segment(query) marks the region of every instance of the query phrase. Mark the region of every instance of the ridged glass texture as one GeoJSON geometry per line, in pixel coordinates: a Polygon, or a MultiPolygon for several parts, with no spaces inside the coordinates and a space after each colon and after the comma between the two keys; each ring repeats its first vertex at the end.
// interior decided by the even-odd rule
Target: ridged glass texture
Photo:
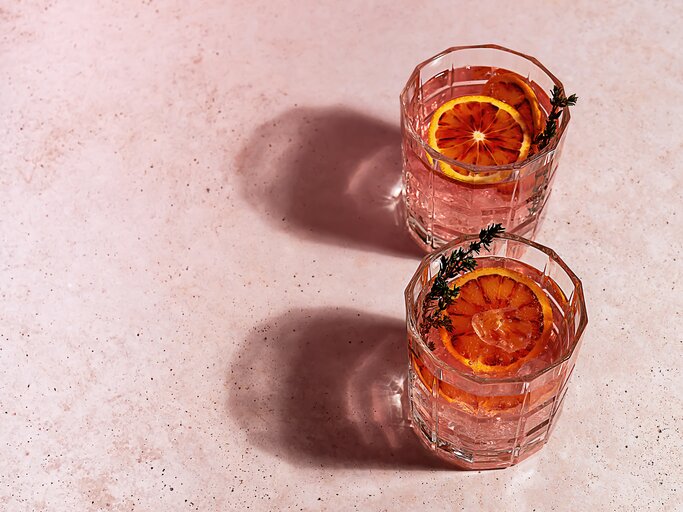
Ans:
{"type": "Polygon", "coordinates": [[[505,70],[514,72],[528,79],[539,101],[541,109],[547,114],[551,107],[548,95],[555,85],[564,92],[562,84],[538,61],[532,57],[495,45],[453,47],[417,66],[400,95],[401,109],[403,192],[407,224],[412,236],[427,250],[432,250],[459,236],[475,233],[490,223],[502,223],[509,232],[533,239],[540,225],[544,208],[548,200],[560,157],[570,117],[568,111],[562,114],[558,123],[557,136],[547,147],[524,161],[505,166],[485,167],[463,164],[445,157],[429,146],[427,133],[433,112],[441,105],[453,98],[470,94],[480,94],[484,83],[495,73],[505,70]],[[472,176],[489,177],[495,172],[495,179],[486,179],[478,183],[467,182],[452,178],[443,172],[442,163],[462,168],[472,176]]]}
{"type": "Polygon", "coordinates": [[[471,236],[456,239],[438,251],[425,257],[405,291],[409,353],[409,393],[413,428],[422,441],[432,450],[460,466],[470,469],[502,468],[515,464],[531,455],[546,443],[560,412],[579,349],[581,337],[587,324],[587,317],[581,282],[554,251],[514,235],[506,234],[494,242],[490,253],[481,256],[497,258],[505,267],[518,268],[522,265],[537,271],[534,279],[550,298],[554,312],[552,335],[557,345],[557,355],[552,362],[536,368],[531,373],[495,378],[475,374],[452,367],[435,357],[419,330],[423,291],[439,270],[439,258],[461,247],[467,247],[475,237],[471,236]],[[444,390],[449,395],[449,399],[444,398],[444,390]]]}

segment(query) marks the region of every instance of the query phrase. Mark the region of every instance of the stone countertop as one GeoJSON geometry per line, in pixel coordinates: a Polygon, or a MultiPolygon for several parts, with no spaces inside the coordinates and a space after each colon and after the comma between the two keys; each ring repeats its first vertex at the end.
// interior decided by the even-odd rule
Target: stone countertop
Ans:
{"type": "Polygon", "coordinates": [[[681,2],[532,2],[319,2],[132,0],[79,2],[34,0],[0,5],[0,164],[2,326],[0,332],[0,507],[3,511],[448,510],[657,510],[683,510],[681,335],[683,88],[681,2]],[[548,445],[539,454],[507,471],[457,472],[440,467],[418,445],[403,419],[401,397],[405,364],[402,290],[417,264],[417,252],[397,225],[393,208],[399,171],[398,94],[415,64],[450,45],[495,42],[539,57],[579,98],[539,241],[555,248],[584,281],[590,321],[562,416],[548,445]]]}

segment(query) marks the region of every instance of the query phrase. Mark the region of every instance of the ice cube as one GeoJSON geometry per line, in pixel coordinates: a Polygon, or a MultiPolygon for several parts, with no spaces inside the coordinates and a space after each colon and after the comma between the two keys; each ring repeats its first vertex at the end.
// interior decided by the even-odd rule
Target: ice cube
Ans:
{"type": "Polygon", "coordinates": [[[483,342],[501,349],[508,353],[511,353],[526,347],[530,341],[531,333],[527,333],[519,332],[515,327],[515,323],[519,322],[515,314],[516,308],[508,307],[509,308],[492,309],[475,314],[472,318],[472,326],[477,335],[483,342]]]}

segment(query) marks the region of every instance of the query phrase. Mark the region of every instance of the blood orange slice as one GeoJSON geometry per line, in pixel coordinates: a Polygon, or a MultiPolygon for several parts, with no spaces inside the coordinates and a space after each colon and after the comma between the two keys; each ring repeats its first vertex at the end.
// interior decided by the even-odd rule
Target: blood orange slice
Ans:
{"type": "MultiPolygon", "coordinates": [[[[523,160],[528,156],[531,140],[531,135],[520,113],[513,107],[504,102],[489,96],[462,96],[444,104],[433,113],[429,129],[429,145],[445,156],[464,163],[480,166],[494,166],[505,165],[523,160]]],[[[510,172],[471,172],[463,168],[440,162],[441,168],[446,175],[462,181],[491,183],[503,180],[510,172]]]]}
{"type": "Polygon", "coordinates": [[[542,114],[537,97],[529,82],[520,75],[512,72],[501,72],[491,77],[484,86],[483,93],[487,95],[502,101],[515,108],[524,120],[525,123],[531,132],[532,139],[542,131],[542,114]]]}
{"type": "Polygon", "coordinates": [[[414,371],[419,379],[429,391],[432,391],[434,384],[438,384],[438,391],[440,396],[448,402],[464,410],[477,413],[477,411],[494,413],[500,411],[509,410],[520,405],[524,397],[523,395],[501,396],[479,396],[469,393],[450,384],[444,381],[438,381],[421,360],[413,354],[411,358],[414,371]]]}
{"type": "Polygon", "coordinates": [[[452,403],[455,402],[463,408],[473,411],[478,408],[480,399],[476,396],[459,389],[445,382],[436,380],[434,376],[421,360],[413,354],[412,361],[413,368],[417,376],[427,389],[431,391],[435,382],[438,386],[438,391],[441,397],[452,403]]]}
{"type": "Polygon", "coordinates": [[[429,371],[419,358],[418,359],[413,353],[411,356],[413,367],[418,377],[423,384],[431,391],[434,381],[434,375],[429,371]]]}
{"type": "Polygon", "coordinates": [[[479,374],[499,374],[511,373],[536,355],[544,348],[552,329],[552,311],[549,298],[535,282],[519,272],[499,267],[477,268],[459,278],[453,284],[461,289],[459,295],[444,313],[450,317],[453,327],[451,331],[440,328],[440,337],[448,352],[457,360],[479,374]]]}

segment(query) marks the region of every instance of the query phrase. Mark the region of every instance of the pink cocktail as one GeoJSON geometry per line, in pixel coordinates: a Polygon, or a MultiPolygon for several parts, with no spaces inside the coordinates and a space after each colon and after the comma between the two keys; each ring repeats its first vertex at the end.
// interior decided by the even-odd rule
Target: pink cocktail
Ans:
{"type": "Polygon", "coordinates": [[[550,135],[544,132],[553,108],[551,90],[564,98],[563,85],[536,59],[498,46],[488,45],[452,48],[418,65],[401,94],[401,105],[404,197],[408,228],[415,240],[431,251],[456,237],[477,232],[484,224],[501,223],[512,233],[533,238],[539,227],[542,213],[550,193],[570,117],[567,109],[562,110],[550,135]]]}
{"type": "Polygon", "coordinates": [[[587,323],[587,318],[581,282],[552,250],[514,235],[505,234],[494,240],[489,252],[476,258],[477,267],[453,278],[448,284],[459,289],[458,297],[439,315],[448,319],[447,323],[429,324],[429,294],[443,261],[460,248],[466,248],[475,236],[458,238],[424,259],[406,290],[407,322],[410,364],[410,399],[413,428],[424,443],[439,454],[460,466],[471,469],[501,468],[515,464],[533,454],[545,444],[559,414],[578,352],[580,340],[587,323]]]}

